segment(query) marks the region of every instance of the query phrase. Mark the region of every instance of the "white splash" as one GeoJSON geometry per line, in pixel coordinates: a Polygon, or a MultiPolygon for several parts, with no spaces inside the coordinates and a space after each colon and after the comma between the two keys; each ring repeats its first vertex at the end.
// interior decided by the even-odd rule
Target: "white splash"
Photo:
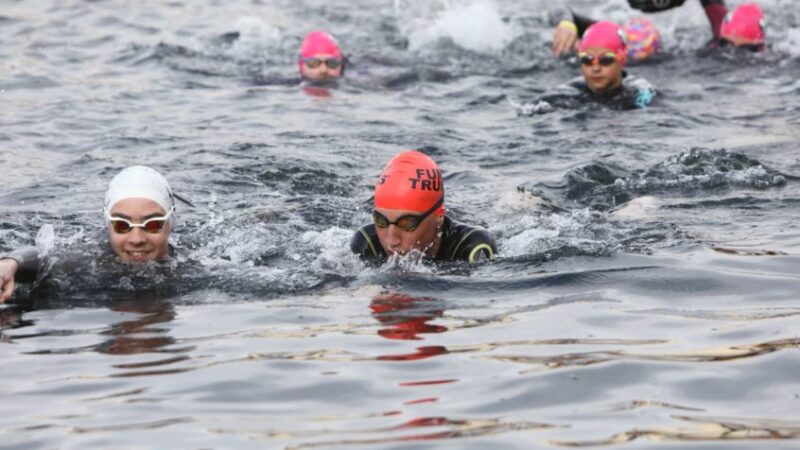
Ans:
{"type": "Polygon", "coordinates": [[[47,224],[41,227],[38,232],[35,239],[36,246],[39,253],[40,257],[44,257],[54,248],[55,242],[55,234],[53,225],[47,224]]]}
{"type": "Polygon", "coordinates": [[[415,51],[432,44],[444,38],[452,40],[456,45],[469,50],[484,53],[496,52],[504,48],[516,35],[509,24],[504,21],[495,4],[489,0],[445,0],[420,2],[408,0],[395,0],[395,10],[401,30],[408,40],[410,50],[415,51]]]}
{"type": "Polygon", "coordinates": [[[233,44],[230,51],[235,58],[243,60],[254,59],[261,59],[265,53],[274,48],[280,43],[281,33],[277,28],[257,17],[240,17],[235,24],[235,28],[239,33],[239,37],[233,44]]]}

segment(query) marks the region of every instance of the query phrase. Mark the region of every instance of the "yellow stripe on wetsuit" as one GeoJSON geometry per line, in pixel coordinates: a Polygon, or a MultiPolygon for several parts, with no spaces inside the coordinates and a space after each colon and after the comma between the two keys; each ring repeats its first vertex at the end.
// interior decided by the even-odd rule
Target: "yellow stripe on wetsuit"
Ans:
{"type": "Polygon", "coordinates": [[[486,250],[487,253],[490,260],[493,256],[493,252],[490,245],[486,243],[483,243],[478,245],[471,251],[469,255],[468,262],[471,264],[475,262],[476,257],[482,250],[486,250]]]}

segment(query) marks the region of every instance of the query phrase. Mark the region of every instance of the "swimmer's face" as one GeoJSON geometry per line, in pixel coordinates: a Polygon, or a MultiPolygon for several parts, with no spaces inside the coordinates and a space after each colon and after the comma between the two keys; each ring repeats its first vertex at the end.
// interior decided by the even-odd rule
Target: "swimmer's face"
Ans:
{"type": "Polygon", "coordinates": [[[305,61],[301,63],[300,68],[301,77],[316,82],[321,82],[338,78],[342,76],[343,65],[342,58],[329,54],[324,53],[322,54],[317,54],[309,58],[305,58],[305,61]],[[331,68],[329,60],[339,62],[335,68],[331,68]]]}
{"type": "MultiPolygon", "coordinates": [[[[402,255],[414,250],[418,250],[424,253],[429,257],[434,257],[438,251],[441,241],[441,228],[445,217],[432,214],[427,217],[412,231],[405,231],[393,224],[383,228],[376,226],[376,231],[382,247],[387,255],[398,254],[402,255]]],[[[418,211],[412,211],[378,208],[374,209],[381,213],[392,223],[402,216],[410,214],[419,215],[418,211]]]]}
{"type": "MultiPolygon", "coordinates": [[[[108,224],[109,233],[112,249],[123,262],[138,262],[162,260],[167,258],[169,250],[168,241],[170,230],[170,225],[168,220],[161,231],[156,233],[150,233],[139,227],[135,227],[126,233],[118,233],[108,224]]],[[[135,224],[142,223],[151,218],[165,216],[167,212],[154,201],[142,198],[129,198],[117,202],[109,212],[111,216],[126,219],[135,224]]]]}
{"type": "Polygon", "coordinates": [[[765,50],[766,46],[764,42],[751,41],[749,39],[733,36],[726,37],[720,38],[720,46],[724,47],[727,46],[733,46],[742,49],[754,52],[760,52],[765,50]]]}
{"type": "Polygon", "coordinates": [[[622,78],[623,66],[616,59],[611,65],[603,65],[599,63],[600,57],[609,53],[608,49],[600,47],[593,47],[581,51],[595,59],[591,65],[581,64],[583,75],[589,88],[595,93],[602,93],[620,86],[622,82],[622,78]]]}

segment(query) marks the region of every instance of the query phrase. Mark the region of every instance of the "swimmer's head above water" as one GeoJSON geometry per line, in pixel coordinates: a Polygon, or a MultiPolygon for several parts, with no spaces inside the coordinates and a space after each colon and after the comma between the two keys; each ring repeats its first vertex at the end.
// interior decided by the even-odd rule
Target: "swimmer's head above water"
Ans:
{"type": "Polygon", "coordinates": [[[316,82],[321,82],[342,77],[345,61],[343,54],[336,40],[329,34],[323,31],[315,31],[308,34],[302,42],[298,59],[298,64],[300,76],[304,79],[316,82]]]}
{"type": "Polygon", "coordinates": [[[132,166],[123,170],[112,179],[105,196],[104,213],[112,249],[123,262],[141,262],[167,259],[169,253],[168,237],[174,226],[175,197],[167,180],[156,170],[143,166],[132,166]]]}
{"type": "Polygon", "coordinates": [[[747,3],[741,5],[725,16],[720,29],[720,44],[733,46],[754,51],[763,51],[766,47],[766,37],[764,29],[764,14],[761,8],[756,3],[747,3]]]}
{"type": "Polygon", "coordinates": [[[441,230],[445,213],[443,179],[436,163],[428,156],[418,151],[413,150],[400,153],[391,159],[381,173],[375,187],[373,218],[380,243],[387,255],[398,254],[405,254],[413,250],[417,250],[432,258],[436,255],[441,243],[441,230]]]}
{"type": "Polygon", "coordinates": [[[579,54],[583,75],[590,90],[597,94],[602,94],[613,91],[621,85],[623,76],[623,68],[627,61],[627,46],[625,34],[621,27],[611,22],[603,21],[594,23],[585,32],[579,47],[579,54]]]}

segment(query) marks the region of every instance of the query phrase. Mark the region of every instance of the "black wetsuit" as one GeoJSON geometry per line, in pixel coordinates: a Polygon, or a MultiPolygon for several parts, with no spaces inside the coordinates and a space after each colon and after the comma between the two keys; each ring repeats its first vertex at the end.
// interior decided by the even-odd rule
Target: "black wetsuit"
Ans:
{"type": "MultiPolygon", "coordinates": [[[[16,283],[32,283],[48,276],[53,263],[48,263],[48,258],[42,258],[37,247],[25,247],[4,255],[0,255],[0,260],[5,259],[13,259],[19,264],[15,276],[16,283]]],[[[102,255],[103,258],[116,256],[111,249],[110,244],[106,243],[101,245],[97,250],[97,255],[102,255]]],[[[176,258],[176,250],[170,243],[168,253],[170,259],[176,258]]],[[[76,261],[69,261],[68,268],[75,267],[76,261]]]]}
{"type": "Polygon", "coordinates": [[[629,110],[646,107],[651,104],[657,92],[646,79],[629,76],[623,71],[622,85],[611,91],[598,94],[591,90],[583,77],[578,77],[553,91],[538,98],[535,102],[518,105],[517,110],[519,115],[529,115],[544,114],[552,111],[557,108],[562,109],[577,109],[589,103],[599,103],[612,109],[623,110],[629,110]]]}
{"type": "MultiPolygon", "coordinates": [[[[490,259],[497,253],[496,246],[493,238],[484,228],[474,227],[459,223],[445,216],[442,228],[441,244],[437,253],[433,260],[438,261],[465,261],[473,263],[483,258],[490,259]]],[[[369,224],[356,231],[351,240],[351,251],[365,259],[378,262],[384,262],[387,256],[378,238],[374,224],[369,224]]]]}
{"type": "MultiPolygon", "coordinates": [[[[706,14],[709,21],[713,36],[711,43],[718,44],[721,24],[724,17],[727,12],[724,0],[700,0],[702,6],[706,14]]],[[[555,10],[551,13],[551,20],[555,26],[562,20],[567,20],[572,22],[576,25],[578,36],[582,37],[587,28],[597,21],[594,19],[576,14],[569,8],[562,7],[555,10]]],[[[674,8],[682,5],[685,0],[665,0],[661,1],[645,0],[629,0],[629,4],[634,8],[646,12],[658,12],[674,8]]]]}
{"type": "Polygon", "coordinates": [[[41,261],[38,250],[34,247],[26,247],[12,252],[6,255],[0,256],[0,259],[10,259],[14,260],[19,264],[15,275],[15,281],[19,283],[31,283],[37,280],[41,266],[41,261]]]}

